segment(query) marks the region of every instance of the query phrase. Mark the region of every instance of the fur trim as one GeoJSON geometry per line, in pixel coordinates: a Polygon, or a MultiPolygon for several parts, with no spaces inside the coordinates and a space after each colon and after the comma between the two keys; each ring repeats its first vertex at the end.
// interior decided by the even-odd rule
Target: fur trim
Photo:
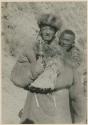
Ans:
{"type": "Polygon", "coordinates": [[[41,16],[38,21],[38,24],[40,28],[45,25],[47,25],[53,27],[57,30],[59,30],[61,28],[62,24],[61,18],[60,17],[58,18],[55,16],[51,14],[45,14],[41,16]]]}

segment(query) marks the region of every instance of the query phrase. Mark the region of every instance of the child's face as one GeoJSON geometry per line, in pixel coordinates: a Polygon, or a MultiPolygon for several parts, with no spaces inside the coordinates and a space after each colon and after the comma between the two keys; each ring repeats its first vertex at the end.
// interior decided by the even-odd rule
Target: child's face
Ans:
{"type": "Polygon", "coordinates": [[[45,26],[41,28],[41,35],[44,41],[48,42],[47,43],[53,39],[55,35],[55,33],[56,33],[54,28],[49,26],[45,26]]]}
{"type": "Polygon", "coordinates": [[[74,39],[75,39],[73,35],[65,33],[64,32],[63,37],[62,35],[59,41],[60,46],[62,46],[64,50],[68,51],[73,45],[74,43],[74,39]]]}

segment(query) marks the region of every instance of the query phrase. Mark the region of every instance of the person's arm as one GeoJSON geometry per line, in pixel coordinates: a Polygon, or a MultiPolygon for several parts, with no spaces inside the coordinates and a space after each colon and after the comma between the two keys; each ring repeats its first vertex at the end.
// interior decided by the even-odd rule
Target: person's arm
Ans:
{"type": "MultiPolygon", "coordinates": [[[[64,88],[69,88],[71,85],[69,81],[69,83],[65,82],[67,83],[63,82],[59,82],[59,77],[60,73],[58,73],[58,79],[57,77],[56,83],[59,83],[55,85],[55,89],[57,90],[66,89],[64,88]]],[[[63,78],[64,80],[65,75],[63,78]]]]}
{"type": "Polygon", "coordinates": [[[41,70],[39,70],[41,66],[40,65],[38,62],[36,65],[36,59],[35,54],[31,46],[29,45],[30,46],[25,46],[25,47],[21,53],[18,59],[17,60],[17,61],[13,68],[11,72],[11,76],[10,78],[11,80],[14,84],[15,85],[22,88],[32,83],[35,79],[40,71],[41,70]]]}
{"type": "Polygon", "coordinates": [[[86,107],[87,107],[85,98],[84,93],[83,85],[82,84],[82,79],[81,81],[82,78],[80,73],[75,69],[74,71],[74,75],[73,84],[69,91],[70,98],[71,108],[72,117],[73,123],[86,123],[86,109],[87,111],[86,107]]]}
{"type": "Polygon", "coordinates": [[[39,75],[44,71],[44,67],[42,62],[42,58],[36,59],[36,54],[34,50],[34,47],[36,47],[36,44],[33,44],[35,45],[28,48],[30,49],[26,50],[25,56],[26,56],[28,60],[31,65],[31,71],[34,79],[36,79],[38,76],[39,75]]]}

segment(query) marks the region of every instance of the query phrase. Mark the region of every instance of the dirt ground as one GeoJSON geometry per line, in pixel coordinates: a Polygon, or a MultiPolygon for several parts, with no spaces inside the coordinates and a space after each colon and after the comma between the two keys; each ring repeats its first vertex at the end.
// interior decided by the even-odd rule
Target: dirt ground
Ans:
{"type": "Polygon", "coordinates": [[[19,110],[23,107],[26,97],[27,92],[23,90],[14,86],[10,79],[10,77],[11,71],[22,49],[26,42],[30,42],[34,40],[35,39],[37,35],[36,35],[39,30],[37,24],[36,20],[40,14],[48,12],[51,13],[55,13],[61,16],[62,22],[63,20],[63,25],[61,31],[65,29],[72,29],[76,34],[76,43],[84,55],[84,59],[85,59],[84,63],[85,67],[82,67],[82,69],[86,69],[86,62],[85,64],[86,58],[86,32],[87,28],[86,21],[87,16],[86,15],[86,2],[69,2],[63,3],[65,2],[51,3],[44,3],[46,2],[40,3],[17,3],[12,2],[14,3],[9,2],[11,3],[2,3],[2,123],[11,124],[15,124],[20,122],[18,116],[17,117],[19,110]]]}

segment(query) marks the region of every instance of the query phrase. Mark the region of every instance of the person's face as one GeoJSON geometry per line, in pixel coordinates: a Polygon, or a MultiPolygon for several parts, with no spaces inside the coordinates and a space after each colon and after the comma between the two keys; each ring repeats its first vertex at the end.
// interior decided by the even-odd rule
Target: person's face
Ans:
{"type": "Polygon", "coordinates": [[[64,33],[62,37],[60,38],[59,43],[61,47],[63,47],[64,50],[67,51],[74,45],[74,36],[73,35],[64,33]]]}
{"type": "Polygon", "coordinates": [[[48,42],[52,41],[52,40],[54,37],[56,32],[54,28],[49,26],[43,26],[45,27],[41,27],[41,32],[40,30],[42,38],[42,39],[48,43],[48,42]]]}

